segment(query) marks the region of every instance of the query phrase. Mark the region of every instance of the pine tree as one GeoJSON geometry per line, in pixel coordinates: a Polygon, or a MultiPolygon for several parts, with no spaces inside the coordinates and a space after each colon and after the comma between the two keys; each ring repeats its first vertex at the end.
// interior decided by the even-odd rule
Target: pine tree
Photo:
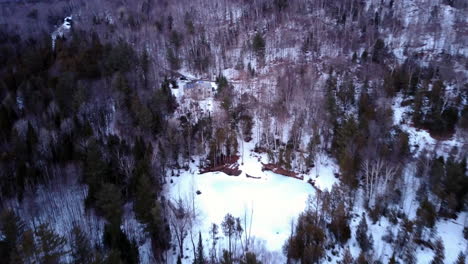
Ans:
{"type": "Polygon", "coordinates": [[[85,183],[87,183],[89,188],[88,193],[86,200],[87,205],[92,205],[96,200],[98,191],[101,184],[105,178],[107,171],[107,163],[103,160],[101,152],[97,141],[93,140],[89,142],[88,147],[86,151],[84,165],[84,177],[85,183]]]}
{"type": "Polygon", "coordinates": [[[122,208],[122,204],[121,191],[116,185],[107,183],[103,185],[101,189],[97,195],[97,200],[96,205],[101,211],[105,217],[113,226],[118,227],[120,226],[123,211],[122,208]]]}
{"type": "Polygon", "coordinates": [[[180,60],[176,53],[172,48],[168,48],[167,51],[167,59],[169,63],[171,69],[174,70],[178,70],[180,67],[180,60]]]}
{"type": "Polygon", "coordinates": [[[288,240],[284,246],[288,259],[295,260],[299,260],[303,263],[320,263],[320,260],[325,256],[325,248],[326,234],[323,227],[318,222],[319,220],[316,216],[316,212],[307,212],[299,216],[294,233],[288,240]]]}
{"type": "Polygon", "coordinates": [[[352,56],[352,62],[355,63],[356,63],[357,59],[357,55],[355,51],[352,56]]]}
{"type": "Polygon", "coordinates": [[[414,242],[410,242],[406,244],[401,255],[401,258],[405,264],[416,264],[417,262],[417,260],[415,254],[415,247],[413,243],[414,242]]]}
{"type": "Polygon", "coordinates": [[[378,63],[383,63],[383,58],[385,54],[385,44],[383,40],[378,38],[373,48],[372,59],[373,62],[378,63]]]}
{"type": "Polygon", "coordinates": [[[117,97],[119,98],[119,103],[124,107],[128,109],[130,108],[130,104],[131,102],[130,100],[132,91],[130,87],[127,79],[123,74],[119,73],[117,73],[114,81],[113,84],[114,89],[120,93],[121,93],[121,96],[117,97]]]}
{"type": "Polygon", "coordinates": [[[344,252],[343,257],[339,263],[340,264],[350,264],[354,263],[354,259],[350,252],[349,248],[346,248],[344,252]]]}
{"type": "Polygon", "coordinates": [[[223,254],[222,258],[220,262],[222,264],[233,264],[232,258],[230,252],[226,250],[223,250],[223,254]]]}
{"type": "Polygon", "coordinates": [[[61,113],[67,116],[71,113],[72,107],[71,109],[72,96],[70,96],[74,93],[75,89],[75,80],[72,74],[61,74],[58,80],[57,84],[55,88],[55,94],[59,105],[61,110],[61,113]]]}
{"type": "Polygon", "coordinates": [[[333,211],[332,216],[332,221],[330,225],[330,228],[336,239],[339,243],[343,244],[350,238],[351,234],[346,213],[346,211],[344,203],[340,203],[337,208],[333,211]]]}
{"type": "Polygon", "coordinates": [[[148,82],[149,74],[148,76],[150,61],[149,55],[148,53],[146,48],[143,52],[140,62],[143,71],[143,75],[144,81],[143,80],[144,88],[147,89],[148,87],[148,82]]]}
{"type": "Polygon", "coordinates": [[[0,234],[3,234],[0,237],[0,255],[6,263],[10,263],[11,259],[12,260],[18,256],[18,246],[20,245],[21,239],[25,230],[25,225],[19,216],[16,215],[12,210],[6,210],[1,213],[0,218],[0,234]]]}
{"type": "Polygon", "coordinates": [[[265,41],[260,33],[257,32],[254,37],[253,39],[252,46],[255,53],[258,57],[263,58],[265,54],[265,41]]]}
{"type": "Polygon", "coordinates": [[[424,94],[426,86],[423,86],[423,89],[418,90],[415,95],[414,99],[413,108],[414,108],[413,113],[413,121],[416,126],[421,126],[424,117],[423,110],[424,94]]]}
{"type": "Polygon", "coordinates": [[[107,264],[124,264],[124,263],[121,259],[120,255],[121,255],[119,251],[117,250],[110,250],[110,251],[107,255],[104,263],[107,264]]]}
{"type": "Polygon", "coordinates": [[[366,62],[368,58],[368,54],[367,50],[364,50],[362,54],[361,55],[361,60],[364,62],[366,62]]]}
{"type": "Polygon", "coordinates": [[[338,115],[338,108],[336,100],[336,78],[332,76],[331,76],[327,79],[326,84],[326,107],[328,111],[330,117],[329,120],[334,123],[336,122],[336,119],[338,115]]]}
{"type": "Polygon", "coordinates": [[[199,231],[199,239],[197,249],[196,256],[193,263],[196,264],[204,264],[208,262],[205,259],[203,245],[201,233],[199,231]]]}
{"type": "Polygon", "coordinates": [[[43,224],[39,226],[39,227],[36,233],[38,243],[38,247],[40,251],[39,254],[42,263],[47,264],[53,264],[60,263],[61,258],[65,256],[67,252],[65,249],[66,239],[53,231],[48,224],[43,224]]]}
{"type": "Polygon", "coordinates": [[[8,108],[3,104],[1,105],[0,106],[0,136],[4,137],[5,139],[9,139],[10,134],[14,119],[16,118],[15,113],[15,112],[8,108]]]}
{"type": "Polygon", "coordinates": [[[397,264],[395,254],[392,254],[392,256],[389,260],[388,264],[397,264]]]}
{"type": "Polygon", "coordinates": [[[370,238],[367,234],[368,230],[368,227],[365,214],[363,213],[361,220],[356,230],[356,239],[363,252],[366,252],[372,248],[372,243],[370,238]]]}
{"type": "Polygon", "coordinates": [[[444,260],[445,258],[443,241],[440,238],[436,241],[435,246],[434,252],[435,254],[433,259],[431,262],[431,264],[444,264],[444,260]]]}
{"type": "Polygon", "coordinates": [[[407,218],[405,217],[401,223],[401,225],[395,241],[395,247],[397,252],[401,252],[406,247],[413,247],[411,240],[413,234],[414,228],[414,223],[407,218]]]}
{"type": "Polygon", "coordinates": [[[464,256],[463,252],[460,252],[457,258],[457,259],[454,264],[463,264],[467,263],[465,261],[465,254],[464,256]]]}
{"type": "Polygon", "coordinates": [[[130,241],[125,233],[121,229],[119,225],[117,227],[115,223],[113,224],[105,224],[104,229],[103,242],[105,247],[111,251],[108,257],[108,263],[121,263],[134,264],[138,263],[139,258],[139,254],[138,247],[135,240],[130,241]]]}
{"type": "Polygon", "coordinates": [[[256,255],[254,254],[256,253],[248,252],[247,252],[245,256],[245,258],[240,261],[240,264],[262,264],[262,262],[258,260],[256,255]]]}
{"type": "Polygon", "coordinates": [[[84,264],[91,263],[93,258],[92,255],[92,249],[91,244],[86,235],[81,229],[79,226],[75,225],[72,230],[72,241],[71,246],[72,250],[71,254],[73,258],[73,263],[80,264],[84,264]]]}
{"type": "Polygon", "coordinates": [[[432,228],[435,224],[436,219],[437,215],[436,210],[433,204],[426,198],[426,199],[421,202],[420,206],[417,210],[418,221],[419,220],[425,226],[432,228]]]}
{"type": "Polygon", "coordinates": [[[151,235],[155,247],[159,249],[165,250],[169,249],[170,245],[169,243],[171,239],[171,235],[168,224],[165,222],[163,212],[160,203],[157,201],[151,209],[151,221],[147,224],[146,229],[151,235]]]}
{"type": "Polygon", "coordinates": [[[144,175],[139,176],[137,185],[135,202],[134,203],[134,209],[136,217],[141,223],[148,224],[151,220],[151,210],[155,204],[155,199],[153,190],[152,185],[149,178],[146,174],[142,174],[144,175]]]}
{"type": "Polygon", "coordinates": [[[34,148],[38,141],[38,138],[35,130],[31,124],[32,123],[28,122],[27,135],[27,149],[29,156],[34,150],[34,148]]]}
{"type": "Polygon", "coordinates": [[[362,250],[356,261],[356,264],[368,264],[367,258],[366,257],[363,251],[362,250]]]}

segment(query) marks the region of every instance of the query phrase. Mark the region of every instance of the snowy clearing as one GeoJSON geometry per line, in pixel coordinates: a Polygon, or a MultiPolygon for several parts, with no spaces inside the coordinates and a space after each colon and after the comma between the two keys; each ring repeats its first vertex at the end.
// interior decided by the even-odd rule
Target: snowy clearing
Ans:
{"type": "MultiPolygon", "coordinates": [[[[201,232],[204,240],[208,243],[210,225],[214,223],[220,226],[225,215],[229,213],[236,217],[240,217],[242,223],[249,223],[252,219],[251,236],[259,243],[264,244],[266,250],[270,251],[275,257],[269,260],[275,263],[284,263],[285,259],[282,252],[282,248],[285,242],[290,235],[292,223],[306,207],[308,197],[315,194],[315,189],[306,181],[310,178],[314,179],[317,187],[330,190],[332,185],[338,181],[334,176],[337,167],[330,159],[322,158],[319,166],[311,171],[310,175],[305,175],[304,180],[300,180],[280,175],[267,171],[262,171],[262,162],[267,162],[266,154],[260,154],[253,152],[254,145],[252,141],[239,148],[244,155],[239,160],[239,168],[243,173],[239,176],[229,176],[221,172],[214,172],[199,174],[196,164],[192,163],[189,171],[183,171],[179,177],[169,177],[174,182],[168,185],[168,196],[174,201],[178,199],[190,199],[189,196],[194,196],[195,206],[200,213],[195,233],[201,232]],[[248,178],[247,174],[257,177],[261,179],[248,178]],[[195,194],[197,190],[201,191],[200,195],[195,194]]],[[[218,243],[218,248],[225,248],[226,238],[221,238],[218,243]]],[[[187,239],[184,247],[191,249],[189,239],[187,239]]],[[[243,228],[248,230],[249,226],[243,228]]]]}

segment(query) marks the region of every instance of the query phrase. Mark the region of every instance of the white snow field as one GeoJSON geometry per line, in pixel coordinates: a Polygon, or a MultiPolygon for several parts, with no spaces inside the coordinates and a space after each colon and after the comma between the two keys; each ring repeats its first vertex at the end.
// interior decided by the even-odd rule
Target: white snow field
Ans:
{"type": "MultiPolygon", "coordinates": [[[[252,152],[254,145],[253,141],[249,143],[244,142],[244,157],[239,159],[239,168],[243,173],[238,176],[229,176],[221,172],[216,172],[200,174],[196,165],[192,163],[189,171],[183,171],[179,177],[169,177],[174,182],[167,186],[169,199],[175,202],[178,198],[189,200],[194,196],[195,206],[199,212],[195,234],[201,231],[206,251],[209,246],[209,230],[212,223],[219,225],[219,234],[221,238],[218,242],[218,249],[227,248],[227,240],[222,234],[221,224],[226,214],[230,213],[235,217],[240,217],[245,233],[250,231],[256,245],[261,244],[270,252],[269,263],[284,263],[285,260],[281,249],[291,232],[291,224],[306,207],[308,197],[315,194],[315,189],[307,182],[309,176],[305,174],[304,181],[261,170],[261,162],[267,163],[267,156],[252,152]],[[257,177],[262,177],[259,179],[247,178],[246,174],[257,177]],[[200,195],[194,194],[197,190],[201,191],[200,195]]],[[[315,168],[311,173],[316,181],[318,187],[330,189],[337,180],[333,173],[335,169],[330,161],[326,160],[318,168],[319,177],[315,178],[316,172],[315,168]]],[[[188,237],[185,242],[185,249],[189,249],[183,255],[190,255],[191,243],[188,237]]],[[[242,151],[242,146],[238,148],[242,151]]],[[[187,263],[191,263],[189,258],[187,263]]]]}

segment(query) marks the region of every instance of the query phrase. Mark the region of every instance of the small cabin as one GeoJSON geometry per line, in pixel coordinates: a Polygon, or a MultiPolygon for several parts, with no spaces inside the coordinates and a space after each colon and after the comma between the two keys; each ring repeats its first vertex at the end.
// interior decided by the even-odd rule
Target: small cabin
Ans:
{"type": "Polygon", "coordinates": [[[202,81],[198,80],[200,81],[192,81],[185,84],[184,91],[185,95],[189,97],[194,99],[201,100],[214,96],[214,92],[215,92],[214,88],[212,86],[211,82],[207,81],[202,81]]]}

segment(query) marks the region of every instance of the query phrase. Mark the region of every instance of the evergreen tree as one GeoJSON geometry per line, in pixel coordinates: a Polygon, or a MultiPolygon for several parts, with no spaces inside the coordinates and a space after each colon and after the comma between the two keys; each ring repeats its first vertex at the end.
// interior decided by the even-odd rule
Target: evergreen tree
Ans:
{"type": "Polygon", "coordinates": [[[27,135],[26,141],[27,147],[27,149],[29,157],[31,157],[31,154],[34,150],[36,143],[37,145],[38,139],[38,138],[35,130],[31,124],[32,123],[28,122],[27,135]]]}
{"type": "Polygon", "coordinates": [[[61,110],[61,114],[67,116],[71,113],[72,107],[72,96],[75,90],[75,80],[72,74],[71,73],[61,74],[58,80],[57,84],[55,88],[55,94],[59,105],[61,110]]]}
{"type": "Polygon", "coordinates": [[[365,214],[363,213],[361,220],[356,230],[356,239],[363,252],[366,252],[372,248],[372,242],[370,238],[367,233],[368,231],[368,227],[365,214]]]}
{"type": "Polygon", "coordinates": [[[288,6],[288,1],[286,0],[274,0],[275,7],[276,7],[279,12],[280,12],[287,8],[288,6]]]}
{"type": "Polygon", "coordinates": [[[123,264],[125,263],[121,260],[120,253],[118,250],[110,250],[110,252],[108,254],[104,263],[107,264],[123,264]]]}
{"type": "Polygon", "coordinates": [[[368,56],[368,54],[367,50],[364,50],[362,54],[361,55],[361,59],[363,62],[367,62],[368,56]]]}
{"type": "Polygon", "coordinates": [[[145,49],[141,57],[141,67],[143,71],[143,79],[144,77],[143,84],[145,89],[149,88],[148,87],[149,72],[150,60],[149,55],[146,49],[145,49]]]}
{"type": "Polygon", "coordinates": [[[87,183],[89,188],[86,200],[86,205],[92,205],[96,200],[99,189],[102,183],[106,179],[107,169],[107,164],[103,158],[98,142],[94,140],[91,140],[88,145],[85,155],[84,162],[84,177],[85,183],[87,183]]]}
{"type": "Polygon", "coordinates": [[[34,234],[32,230],[26,230],[23,235],[23,240],[21,244],[21,258],[17,258],[19,259],[16,261],[11,262],[17,264],[24,263],[31,263],[33,258],[37,251],[35,243],[34,234]]]}
{"type": "Polygon", "coordinates": [[[435,225],[436,217],[437,219],[437,214],[435,208],[431,202],[426,198],[421,203],[416,213],[418,217],[418,221],[421,221],[422,224],[427,227],[431,228],[435,225]]]}
{"type": "Polygon", "coordinates": [[[108,258],[108,263],[119,263],[134,264],[138,263],[139,257],[138,247],[135,240],[130,241],[125,233],[121,230],[120,226],[116,226],[115,223],[113,224],[105,224],[104,229],[103,241],[105,247],[110,250],[108,258]]]}
{"type": "Polygon", "coordinates": [[[19,216],[16,215],[12,210],[6,210],[1,213],[0,218],[0,234],[2,234],[0,237],[0,255],[1,259],[7,263],[11,262],[18,257],[18,247],[25,231],[25,225],[19,216]]]}
{"type": "Polygon", "coordinates": [[[134,209],[136,217],[141,223],[147,224],[151,222],[151,210],[155,205],[155,200],[153,188],[149,178],[146,174],[142,174],[138,179],[135,202],[134,203],[134,209]]]}
{"type": "Polygon", "coordinates": [[[231,254],[229,251],[225,250],[223,250],[223,253],[222,258],[220,262],[222,264],[232,264],[234,263],[232,259],[231,254]]]}
{"type": "Polygon", "coordinates": [[[120,225],[123,211],[122,207],[123,201],[122,203],[121,193],[120,189],[116,185],[107,183],[102,186],[102,187],[97,196],[97,200],[96,204],[98,208],[104,215],[107,221],[108,221],[114,226],[119,227],[120,225]]]}
{"type": "Polygon", "coordinates": [[[413,109],[413,118],[412,116],[413,121],[416,126],[420,126],[422,125],[424,116],[423,111],[424,93],[423,89],[426,88],[426,86],[424,86],[422,87],[424,88],[417,91],[414,98],[413,109]]]}
{"type": "Polygon", "coordinates": [[[102,63],[104,69],[103,70],[104,75],[110,75],[116,72],[120,72],[124,73],[129,71],[135,63],[137,61],[137,57],[133,48],[128,42],[121,41],[116,45],[110,46],[110,49],[107,49],[106,52],[107,53],[102,63]]]}
{"type": "Polygon", "coordinates": [[[444,260],[445,258],[443,241],[440,238],[436,240],[434,251],[435,254],[433,259],[431,262],[431,264],[444,264],[444,260]]]}
{"type": "Polygon", "coordinates": [[[373,48],[372,59],[373,62],[376,63],[382,63],[384,62],[385,48],[385,44],[383,40],[378,38],[373,48]]]}
{"type": "Polygon", "coordinates": [[[413,243],[414,242],[408,242],[403,249],[403,251],[401,254],[401,258],[405,264],[416,264],[417,262],[417,260],[415,254],[415,247],[413,243]]]}
{"type": "Polygon", "coordinates": [[[167,51],[167,59],[169,63],[170,67],[172,70],[176,70],[180,69],[180,60],[177,54],[176,53],[172,48],[168,48],[167,51]]]}
{"type": "Polygon", "coordinates": [[[11,128],[12,128],[14,121],[15,118],[16,120],[16,116],[15,112],[3,105],[4,104],[0,105],[0,136],[8,140],[10,137],[11,128]]]}
{"type": "Polygon", "coordinates": [[[132,91],[130,87],[127,78],[122,74],[117,72],[114,82],[113,81],[113,86],[115,90],[122,94],[123,95],[118,97],[121,105],[128,109],[130,108],[131,99],[130,101],[132,91]]]}
{"type": "Polygon", "coordinates": [[[48,224],[43,224],[39,226],[36,234],[38,245],[39,252],[40,262],[44,264],[55,264],[60,263],[62,258],[68,253],[65,249],[66,241],[65,237],[63,237],[53,231],[48,224]]]}
{"type": "Polygon", "coordinates": [[[334,130],[334,135],[332,145],[332,151],[338,159],[339,163],[342,173],[342,181],[349,186],[354,188],[357,187],[358,181],[357,177],[356,177],[359,166],[359,155],[353,152],[360,140],[361,134],[360,136],[361,131],[360,131],[356,122],[353,117],[349,117],[344,120],[340,125],[335,126],[334,130]]]}
{"type": "Polygon", "coordinates": [[[202,237],[200,231],[199,233],[199,238],[196,255],[193,263],[196,264],[203,264],[207,263],[206,259],[205,258],[203,246],[202,237]]]}
{"type": "Polygon", "coordinates": [[[326,107],[328,111],[329,115],[329,120],[334,124],[337,122],[338,110],[336,95],[336,78],[331,75],[330,76],[326,82],[326,107]]]}
{"type": "Polygon", "coordinates": [[[264,40],[262,35],[258,32],[257,32],[254,37],[252,43],[253,50],[258,57],[263,58],[265,54],[265,40],[264,40]]]}
{"type": "MultiPolygon", "coordinates": [[[[462,129],[467,130],[468,128],[468,105],[465,105],[462,110],[461,113],[461,117],[459,121],[459,125],[462,129]]],[[[0,117],[0,121],[1,123],[1,119],[0,117]]],[[[0,112],[1,113],[1,110],[0,112]]],[[[1,117],[1,114],[0,115],[1,117]]]]}
{"type": "Polygon", "coordinates": [[[356,260],[356,264],[369,264],[365,255],[363,251],[361,251],[361,252],[357,259],[356,260]]]}
{"type": "Polygon", "coordinates": [[[93,259],[92,254],[93,256],[93,251],[90,242],[84,233],[79,226],[75,225],[72,230],[72,234],[71,253],[73,259],[73,263],[79,264],[83,264],[92,263],[93,259]]]}
{"type": "Polygon", "coordinates": [[[465,261],[465,254],[464,256],[463,252],[460,252],[457,258],[457,259],[454,264],[463,264],[467,263],[465,261]]]}
{"type": "Polygon", "coordinates": [[[319,263],[325,254],[324,244],[326,240],[324,229],[324,227],[319,225],[315,212],[307,212],[300,215],[297,221],[296,227],[293,235],[289,238],[284,247],[285,252],[289,260],[299,260],[303,263],[319,263]]]}
{"type": "Polygon", "coordinates": [[[343,244],[350,238],[351,234],[351,233],[348,222],[346,213],[346,209],[344,205],[344,203],[340,203],[337,208],[333,211],[332,216],[332,220],[330,226],[330,228],[335,237],[339,243],[343,244]]]}
{"type": "Polygon", "coordinates": [[[156,202],[151,210],[151,220],[147,225],[146,230],[151,234],[153,243],[156,248],[160,249],[165,250],[169,249],[170,245],[171,235],[168,223],[164,219],[163,211],[159,202],[156,202]]]}
{"type": "Polygon", "coordinates": [[[343,257],[339,263],[340,264],[352,264],[354,263],[354,259],[349,249],[350,248],[346,248],[344,252],[343,257]]]}
{"type": "Polygon", "coordinates": [[[356,63],[357,61],[357,56],[356,52],[353,52],[352,59],[352,63],[356,63]]]}
{"type": "Polygon", "coordinates": [[[240,261],[240,264],[262,264],[262,263],[259,259],[258,261],[256,254],[252,252],[248,252],[244,255],[246,256],[240,261]]]}

